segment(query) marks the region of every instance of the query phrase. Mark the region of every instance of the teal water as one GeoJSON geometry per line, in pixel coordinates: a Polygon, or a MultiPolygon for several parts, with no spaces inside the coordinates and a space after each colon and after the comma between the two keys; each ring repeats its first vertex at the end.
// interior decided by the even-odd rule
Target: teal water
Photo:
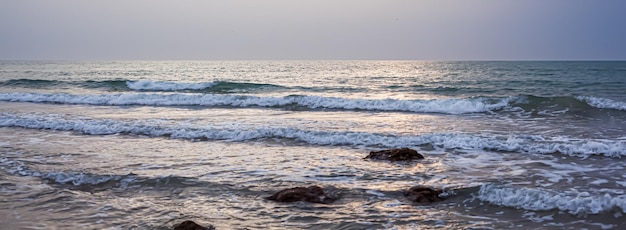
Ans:
{"type": "Polygon", "coordinates": [[[0,222],[7,227],[44,229],[72,227],[137,229],[170,228],[175,222],[190,218],[222,229],[241,228],[303,229],[318,228],[372,229],[471,228],[620,228],[626,221],[623,216],[626,205],[624,166],[621,156],[626,155],[626,62],[439,62],[417,61],[158,61],[80,62],[2,61],[0,65],[0,181],[4,199],[0,204],[4,217],[0,222]],[[261,199],[279,189],[316,183],[343,196],[334,205],[277,204],[261,199]],[[410,146],[427,156],[427,160],[406,165],[362,160],[370,150],[410,146]],[[451,195],[445,202],[421,207],[408,201],[399,192],[417,183],[445,189],[451,195]]]}

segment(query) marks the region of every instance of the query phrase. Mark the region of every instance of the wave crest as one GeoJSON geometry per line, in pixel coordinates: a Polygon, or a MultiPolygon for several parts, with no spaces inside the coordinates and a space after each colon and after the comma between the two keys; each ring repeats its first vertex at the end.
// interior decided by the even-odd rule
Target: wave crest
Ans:
{"type": "Polygon", "coordinates": [[[482,185],[477,195],[479,200],[488,202],[492,204],[535,211],[558,210],[567,212],[576,215],[597,214],[603,212],[608,212],[617,208],[621,209],[621,212],[626,213],[626,195],[613,196],[609,194],[599,195],[592,195],[587,192],[576,192],[572,191],[562,192],[557,192],[543,189],[527,188],[516,188],[497,186],[492,184],[482,185]]]}
{"type": "Polygon", "coordinates": [[[626,155],[626,140],[584,139],[573,139],[565,137],[545,137],[533,135],[512,135],[504,136],[489,134],[475,135],[459,133],[434,133],[418,135],[403,135],[397,136],[385,134],[364,132],[308,130],[288,127],[254,126],[243,124],[230,124],[226,126],[208,125],[204,126],[190,125],[185,123],[175,124],[163,124],[158,121],[148,120],[129,121],[101,120],[86,118],[65,118],[53,115],[15,114],[0,113],[0,127],[15,127],[79,132],[90,135],[130,134],[193,140],[211,140],[244,141],[267,138],[280,138],[289,139],[314,145],[347,146],[359,147],[363,146],[388,148],[414,146],[431,145],[446,149],[485,150],[541,154],[561,154],[586,158],[593,155],[619,158],[626,155]]]}
{"type": "Polygon", "coordinates": [[[149,94],[137,93],[115,94],[82,95],[64,94],[11,93],[0,93],[0,100],[4,101],[71,104],[108,105],[120,106],[129,105],[160,106],[221,106],[244,107],[270,107],[285,108],[302,107],[312,109],[325,109],[383,111],[417,112],[430,113],[460,114],[486,112],[502,108],[507,106],[511,98],[486,98],[482,97],[453,99],[411,100],[400,100],[392,99],[376,100],[354,99],[314,96],[301,96],[297,95],[281,97],[263,97],[240,95],[200,94],[149,94]]]}
{"type": "Polygon", "coordinates": [[[126,84],[129,89],[136,90],[140,90],[163,91],[169,91],[190,90],[199,90],[209,88],[215,85],[215,82],[193,83],[168,82],[161,82],[149,80],[139,80],[137,81],[127,81],[126,84]]]}
{"type": "Polygon", "coordinates": [[[596,108],[607,109],[614,109],[619,110],[626,111],[626,103],[624,102],[615,101],[610,99],[602,98],[587,96],[577,96],[575,98],[588,104],[596,108]]]}

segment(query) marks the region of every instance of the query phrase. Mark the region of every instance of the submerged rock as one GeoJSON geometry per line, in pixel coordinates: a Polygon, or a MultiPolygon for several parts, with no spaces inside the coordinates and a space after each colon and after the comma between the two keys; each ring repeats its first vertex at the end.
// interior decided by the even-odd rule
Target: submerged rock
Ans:
{"type": "Polygon", "coordinates": [[[326,204],[334,202],[335,198],[327,196],[322,188],[318,186],[311,186],[307,187],[296,187],[280,191],[265,199],[281,202],[287,202],[304,201],[314,203],[321,203],[326,204]]]}
{"type": "Polygon", "coordinates": [[[179,224],[174,227],[174,230],[214,230],[215,228],[211,225],[208,226],[210,227],[205,227],[198,224],[192,221],[187,220],[179,224]]]}
{"type": "Polygon", "coordinates": [[[397,148],[395,149],[384,150],[378,151],[374,151],[370,152],[368,156],[364,159],[386,160],[393,161],[407,161],[411,160],[424,159],[424,156],[420,154],[415,150],[408,148],[397,148]]]}
{"type": "Polygon", "coordinates": [[[438,189],[434,189],[430,187],[419,185],[412,187],[404,192],[404,195],[410,200],[414,202],[416,202],[424,204],[441,201],[445,199],[439,196],[443,191],[438,189]]]}

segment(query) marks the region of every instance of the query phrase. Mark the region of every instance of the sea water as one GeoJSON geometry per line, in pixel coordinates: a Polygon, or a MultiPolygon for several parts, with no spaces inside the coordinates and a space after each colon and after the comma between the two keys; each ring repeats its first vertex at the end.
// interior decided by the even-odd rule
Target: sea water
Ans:
{"type": "Polygon", "coordinates": [[[626,226],[626,163],[622,157],[626,155],[626,62],[453,62],[407,61],[85,61],[76,62],[1,61],[0,68],[0,222],[3,229],[167,229],[187,219],[219,229],[499,229],[507,228],[522,229],[617,229],[626,226]],[[282,189],[317,184],[339,199],[332,204],[282,203],[262,199],[282,189]],[[425,160],[397,163],[362,159],[371,151],[399,147],[410,147],[425,155],[425,160]],[[401,193],[415,184],[444,189],[445,201],[425,205],[409,202],[401,193]]]}

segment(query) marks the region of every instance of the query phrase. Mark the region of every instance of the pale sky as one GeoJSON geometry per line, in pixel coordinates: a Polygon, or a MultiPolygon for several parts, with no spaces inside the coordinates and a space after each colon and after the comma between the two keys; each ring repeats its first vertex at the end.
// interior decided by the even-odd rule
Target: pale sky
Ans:
{"type": "Polygon", "coordinates": [[[0,0],[0,60],[36,59],[41,60],[186,60],[265,59],[275,60],[298,59],[400,59],[425,60],[626,60],[626,0],[434,0],[430,1],[406,0],[132,0],[0,0]]]}

